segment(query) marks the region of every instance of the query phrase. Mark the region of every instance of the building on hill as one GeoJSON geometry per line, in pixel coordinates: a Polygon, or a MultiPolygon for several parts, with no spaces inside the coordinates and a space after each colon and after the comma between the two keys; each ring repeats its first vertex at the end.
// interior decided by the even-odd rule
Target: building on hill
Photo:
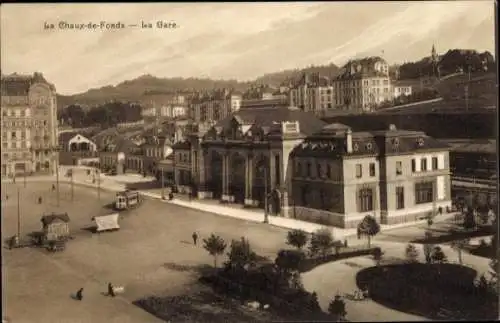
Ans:
{"type": "Polygon", "coordinates": [[[15,73],[10,75],[1,75],[1,82],[2,140],[2,176],[10,176],[37,172],[48,173],[55,173],[59,157],[57,152],[58,144],[57,97],[54,85],[48,82],[40,72],[32,75],[20,75],[15,73]]]}
{"type": "Polygon", "coordinates": [[[392,95],[394,99],[403,96],[408,96],[412,94],[412,84],[414,84],[414,81],[406,82],[403,80],[398,80],[400,81],[395,81],[391,82],[392,90],[392,95]]]}
{"type": "Polygon", "coordinates": [[[343,72],[333,80],[333,84],[335,100],[335,105],[343,110],[358,111],[371,111],[383,102],[392,100],[392,94],[391,81],[389,75],[389,67],[386,61],[379,57],[368,57],[363,59],[351,60],[343,67],[343,72]]]}
{"type": "Polygon", "coordinates": [[[190,137],[187,141],[173,145],[175,182],[183,190],[201,198],[215,198],[227,203],[234,203],[263,208],[266,202],[272,214],[342,227],[355,227],[366,214],[375,215],[382,224],[390,224],[416,220],[451,204],[448,147],[419,131],[404,131],[395,129],[366,132],[353,131],[350,127],[340,124],[327,125],[312,114],[284,105],[272,105],[244,106],[237,112],[215,124],[202,136],[190,137]]]}
{"type": "Polygon", "coordinates": [[[325,112],[335,108],[335,93],[330,81],[327,77],[322,77],[317,73],[313,74],[304,74],[300,80],[289,89],[289,101],[291,106],[297,107],[306,112],[311,112],[316,115],[321,116],[325,114],[325,112]]]}
{"type": "Polygon", "coordinates": [[[242,98],[242,94],[236,91],[232,91],[228,89],[217,89],[209,92],[197,93],[190,98],[190,101],[188,113],[189,118],[197,122],[205,122],[210,120],[217,121],[226,117],[232,113],[240,109],[242,98]]]}

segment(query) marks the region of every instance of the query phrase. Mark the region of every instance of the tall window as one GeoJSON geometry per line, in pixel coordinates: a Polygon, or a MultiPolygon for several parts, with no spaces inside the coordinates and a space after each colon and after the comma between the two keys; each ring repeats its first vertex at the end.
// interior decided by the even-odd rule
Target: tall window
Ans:
{"type": "Polygon", "coordinates": [[[360,164],[356,164],[356,178],[361,178],[362,176],[362,165],[360,164]]]}
{"type": "Polygon", "coordinates": [[[326,208],[326,194],[324,190],[322,189],[319,190],[320,200],[320,209],[325,210],[326,208]]]}
{"type": "Polygon", "coordinates": [[[416,160],[414,159],[413,158],[411,162],[412,166],[411,166],[412,168],[412,172],[416,172],[416,160]]]}
{"type": "Polygon", "coordinates": [[[306,177],[310,177],[311,175],[311,163],[308,162],[306,165],[306,177]]]}
{"type": "Polygon", "coordinates": [[[400,161],[396,161],[396,175],[402,175],[403,170],[402,169],[402,162],[400,161]]]}
{"type": "Polygon", "coordinates": [[[420,183],[416,183],[415,186],[415,198],[416,204],[418,204],[429,203],[433,201],[434,192],[433,191],[433,183],[431,182],[424,182],[420,183]]]}
{"type": "Polygon", "coordinates": [[[302,171],[301,168],[301,163],[299,162],[298,161],[296,165],[295,172],[296,176],[301,176],[302,171]]]}
{"type": "Polygon", "coordinates": [[[404,187],[400,186],[402,187],[396,187],[396,209],[403,209],[404,207],[404,187]]]}
{"type": "Polygon", "coordinates": [[[326,176],[329,180],[330,179],[332,178],[331,169],[331,165],[327,164],[326,169],[326,176]]]}
{"type": "Polygon", "coordinates": [[[303,206],[307,206],[308,204],[307,198],[308,192],[308,188],[307,186],[303,186],[301,190],[301,196],[302,204],[303,206]]]}
{"type": "Polygon", "coordinates": [[[323,177],[323,173],[321,164],[319,162],[317,165],[317,177],[321,178],[323,177]]]}
{"type": "Polygon", "coordinates": [[[11,138],[14,138],[12,139],[16,138],[16,131],[12,131],[11,134],[11,138]]]}
{"type": "Polygon", "coordinates": [[[361,212],[365,212],[372,211],[373,209],[373,190],[369,188],[363,188],[365,189],[360,189],[358,192],[358,211],[361,212]]]}
{"type": "Polygon", "coordinates": [[[438,158],[436,157],[432,157],[432,170],[437,170],[438,168],[438,158]]]}
{"type": "Polygon", "coordinates": [[[370,177],[374,177],[376,172],[375,167],[375,163],[370,163],[369,166],[369,171],[370,177]]]}
{"type": "Polygon", "coordinates": [[[427,158],[422,158],[421,161],[421,171],[427,171],[427,158]]]}

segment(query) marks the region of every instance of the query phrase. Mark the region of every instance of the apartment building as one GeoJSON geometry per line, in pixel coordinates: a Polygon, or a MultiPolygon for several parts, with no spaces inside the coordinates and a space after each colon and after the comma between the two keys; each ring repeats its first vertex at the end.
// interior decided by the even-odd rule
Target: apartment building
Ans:
{"type": "Polygon", "coordinates": [[[225,118],[240,109],[242,100],[242,94],[238,92],[227,89],[217,89],[210,92],[198,93],[193,94],[190,99],[189,110],[189,117],[196,122],[217,121],[225,118]]]}
{"type": "Polygon", "coordinates": [[[343,72],[333,80],[333,84],[335,95],[335,105],[343,110],[354,111],[370,111],[385,101],[393,99],[393,93],[389,73],[389,67],[386,61],[379,57],[370,57],[361,59],[352,60],[343,66],[343,72]]]}
{"type": "Polygon", "coordinates": [[[310,75],[306,74],[295,84],[288,90],[289,102],[291,106],[297,107],[306,112],[311,112],[317,115],[322,116],[325,112],[334,108],[335,106],[334,94],[334,89],[328,77],[320,77],[320,75],[316,73],[310,75]]]}
{"type": "Polygon", "coordinates": [[[32,75],[19,75],[15,73],[1,76],[1,110],[2,130],[1,134],[2,148],[2,176],[13,176],[21,174],[40,172],[47,173],[55,172],[58,158],[58,132],[56,90],[53,84],[49,83],[40,72],[32,75]]]}

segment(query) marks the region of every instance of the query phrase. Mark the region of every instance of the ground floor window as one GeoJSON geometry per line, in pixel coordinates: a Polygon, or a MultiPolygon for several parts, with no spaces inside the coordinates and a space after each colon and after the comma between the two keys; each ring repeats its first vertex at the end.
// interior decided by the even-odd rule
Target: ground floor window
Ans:
{"type": "Polygon", "coordinates": [[[372,211],[373,209],[373,189],[369,188],[363,188],[358,191],[358,212],[365,212],[372,211]]]}
{"type": "Polygon", "coordinates": [[[415,186],[415,198],[416,204],[418,204],[429,203],[433,201],[434,192],[433,191],[433,183],[431,182],[424,182],[420,183],[416,183],[415,186]]]}
{"type": "Polygon", "coordinates": [[[396,209],[402,209],[405,207],[404,200],[404,187],[400,186],[402,187],[396,187],[396,209]]]}

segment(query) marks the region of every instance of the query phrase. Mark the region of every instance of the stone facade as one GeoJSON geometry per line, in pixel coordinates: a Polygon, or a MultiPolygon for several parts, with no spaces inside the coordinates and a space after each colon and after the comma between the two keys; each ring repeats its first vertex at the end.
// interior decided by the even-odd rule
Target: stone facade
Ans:
{"type": "Polygon", "coordinates": [[[2,75],[1,81],[2,141],[2,176],[12,176],[16,174],[20,174],[45,172],[54,173],[57,167],[58,153],[58,134],[56,92],[55,87],[46,81],[39,72],[29,76],[15,74],[9,75],[2,75]]]}

